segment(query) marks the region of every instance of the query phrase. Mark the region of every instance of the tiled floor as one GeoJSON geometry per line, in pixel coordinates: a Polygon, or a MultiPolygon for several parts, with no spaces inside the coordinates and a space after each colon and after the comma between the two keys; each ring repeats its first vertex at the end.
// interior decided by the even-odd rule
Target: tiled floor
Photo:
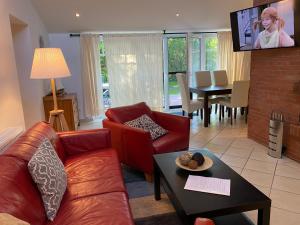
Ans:
{"type": "MultiPolygon", "coordinates": [[[[198,117],[194,117],[191,124],[190,146],[196,148],[205,147],[213,152],[227,164],[233,168],[234,170],[267,195],[272,199],[271,220],[271,225],[300,225],[300,164],[288,158],[277,159],[267,156],[267,148],[247,138],[247,126],[242,118],[238,118],[232,127],[227,120],[219,122],[216,115],[213,116],[210,128],[203,128],[203,121],[198,117]]],[[[95,122],[83,123],[81,129],[97,128],[101,126],[101,120],[95,122]]],[[[245,213],[256,223],[257,212],[255,211],[245,213]]]]}

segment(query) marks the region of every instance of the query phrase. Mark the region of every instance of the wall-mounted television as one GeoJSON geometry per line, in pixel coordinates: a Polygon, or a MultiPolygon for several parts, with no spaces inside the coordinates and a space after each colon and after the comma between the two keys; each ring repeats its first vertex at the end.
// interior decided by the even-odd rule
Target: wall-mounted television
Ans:
{"type": "Polygon", "coordinates": [[[247,51],[252,50],[291,47],[299,46],[300,42],[300,33],[299,0],[281,0],[266,4],[233,12],[230,15],[231,19],[231,23],[233,43],[233,51],[247,51]]]}

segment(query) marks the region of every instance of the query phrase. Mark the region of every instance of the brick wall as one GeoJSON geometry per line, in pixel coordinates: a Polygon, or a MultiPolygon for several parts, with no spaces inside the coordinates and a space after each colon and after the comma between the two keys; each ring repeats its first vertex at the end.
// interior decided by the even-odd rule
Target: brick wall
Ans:
{"type": "MultiPolygon", "coordinates": [[[[268,143],[268,129],[270,114],[273,110],[277,111],[281,111],[284,115],[286,121],[284,142],[286,143],[288,132],[288,123],[299,123],[300,107],[300,47],[297,48],[254,51],[253,50],[251,58],[251,81],[249,97],[249,120],[248,136],[258,142],[267,145],[268,143]]],[[[254,5],[257,5],[272,2],[267,0],[254,0],[254,5]]]]}

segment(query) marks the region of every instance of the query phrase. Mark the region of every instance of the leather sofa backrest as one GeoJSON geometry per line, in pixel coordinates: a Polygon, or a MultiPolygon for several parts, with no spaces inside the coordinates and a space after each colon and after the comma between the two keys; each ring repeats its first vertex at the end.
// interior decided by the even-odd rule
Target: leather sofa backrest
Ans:
{"type": "Polygon", "coordinates": [[[29,161],[37,150],[37,149],[45,138],[48,138],[54,146],[58,155],[62,161],[63,163],[65,158],[65,153],[56,133],[54,130],[48,123],[44,122],[39,122],[29,129],[22,135],[17,139],[15,143],[10,146],[6,151],[4,151],[3,155],[15,157],[19,159],[24,160],[28,163],[29,161]]]}
{"type": "Polygon", "coordinates": [[[33,225],[41,225],[47,222],[44,208],[41,197],[36,186],[31,178],[31,176],[27,168],[27,162],[18,158],[2,155],[0,157],[0,212],[10,214],[33,225]]]}
{"type": "Polygon", "coordinates": [[[39,122],[29,129],[22,135],[7,149],[3,153],[0,157],[0,212],[5,212],[12,215],[33,225],[46,224],[47,220],[46,219],[45,211],[40,194],[35,184],[32,179],[27,167],[28,163],[44,139],[47,138],[52,142],[60,159],[64,162],[65,157],[65,153],[61,143],[60,142],[57,134],[49,124],[45,122],[39,122]]]}
{"type": "Polygon", "coordinates": [[[115,122],[124,124],[125,122],[133,120],[145,114],[152,118],[153,120],[153,117],[151,109],[147,106],[145,102],[141,102],[133,105],[120,107],[112,108],[108,109],[105,114],[109,120],[115,122]]]}

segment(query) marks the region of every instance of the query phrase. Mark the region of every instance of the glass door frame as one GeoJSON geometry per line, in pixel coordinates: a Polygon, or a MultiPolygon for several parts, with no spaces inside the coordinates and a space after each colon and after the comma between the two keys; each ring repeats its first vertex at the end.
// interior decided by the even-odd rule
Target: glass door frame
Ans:
{"type": "MultiPolygon", "coordinates": [[[[180,108],[182,107],[181,105],[175,106],[170,106],[169,97],[169,66],[168,47],[168,38],[185,38],[187,42],[188,35],[183,33],[184,34],[164,34],[163,39],[163,72],[164,80],[163,78],[164,84],[164,107],[165,111],[170,111],[168,110],[176,108],[180,108]]],[[[187,73],[187,71],[178,71],[174,73],[187,73]]],[[[186,48],[187,54],[187,64],[188,62],[188,48],[186,48]]]]}
{"type": "MultiPolygon", "coordinates": [[[[171,109],[177,108],[181,108],[182,106],[181,105],[175,106],[170,106],[169,97],[169,74],[173,73],[169,73],[168,62],[169,64],[168,51],[168,38],[185,38],[187,43],[186,51],[186,55],[187,71],[180,71],[174,73],[187,73],[189,76],[189,84],[192,80],[190,76],[194,76],[192,74],[192,50],[191,41],[189,41],[189,38],[199,38],[200,40],[200,55],[201,53],[200,60],[201,60],[200,65],[200,69],[203,71],[207,70],[206,69],[206,59],[207,61],[206,52],[206,38],[218,37],[217,36],[217,32],[200,33],[196,33],[190,32],[192,33],[172,34],[164,34],[163,39],[163,73],[164,79],[163,77],[164,87],[164,107],[167,112],[171,109]]],[[[217,59],[217,68],[219,67],[219,63],[217,59]]]]}

